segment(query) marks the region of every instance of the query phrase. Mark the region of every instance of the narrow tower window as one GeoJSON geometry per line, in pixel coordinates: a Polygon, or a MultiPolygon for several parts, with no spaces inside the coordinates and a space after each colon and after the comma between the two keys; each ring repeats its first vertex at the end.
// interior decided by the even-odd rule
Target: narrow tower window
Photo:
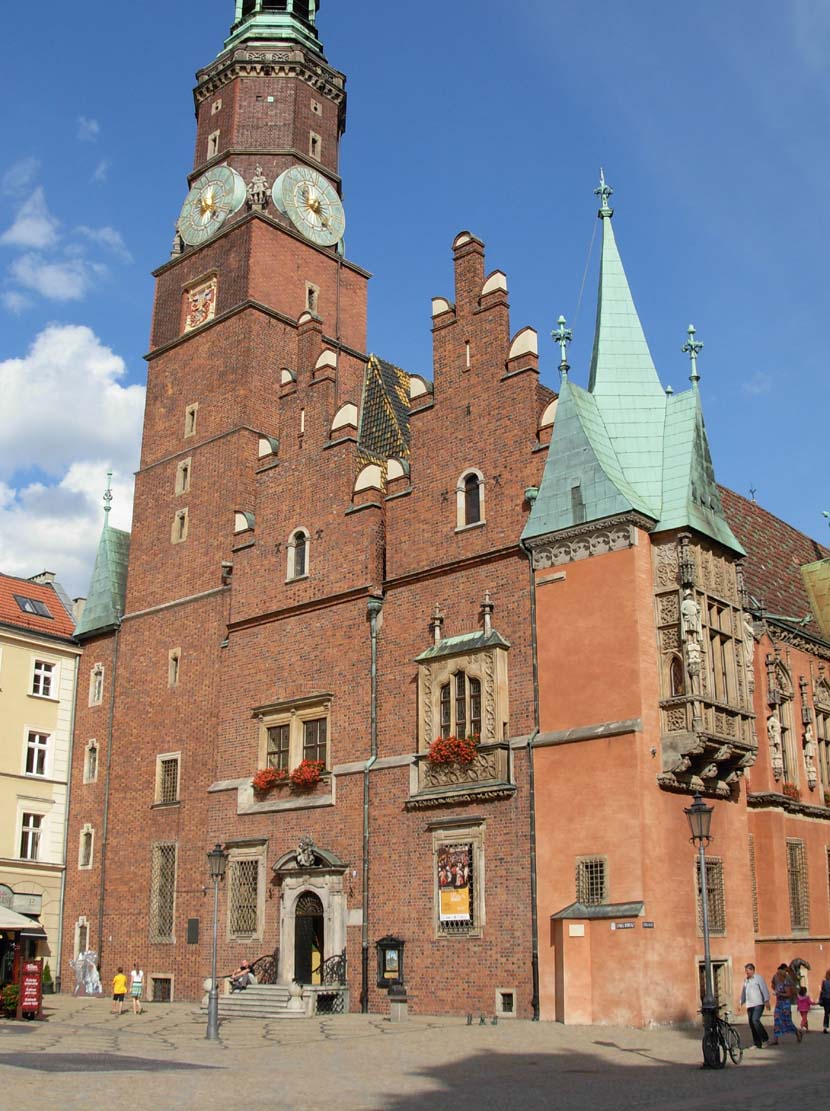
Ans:
{"type": "Polygon", "coordinates": [[[318,134],[311,132],[309,136],[309,155],[316,160],[320,160],[321,154],[321,139],[318,134]]]}
{"type": "Polygon", "coordinates": [[[185,424],[185,437],[195,435],[196,429],[196,423],[198,403],[190,404],[186,409],[185,424]]]}
{"type": "Polygon", "coordinates": [[[168,672],[168,684],[170,688],[175,688],[179,683],[180,666],[181,650],[177,648],[169,651],[168,672]]]}
{"type": "Polygon", "coordinates": [[[179,463],[177,467],[175,487],[176,494],[181,494],[187,492],[190,488],[190,481],[191,459],[189,458],[179,463]]]}
{"type": "Polygon", "coordinates": [[[210,134],[208,138],[207,149],[207,158],[213,158],[218,154],[219,148],[220,130],[217,130],[210,134]]]}

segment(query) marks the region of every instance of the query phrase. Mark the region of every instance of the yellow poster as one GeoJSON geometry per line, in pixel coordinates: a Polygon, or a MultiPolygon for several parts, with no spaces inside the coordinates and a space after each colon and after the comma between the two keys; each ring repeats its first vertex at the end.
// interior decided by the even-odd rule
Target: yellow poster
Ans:
{"type": "Polygon", "coordinates": [[[467,844],[443,845],[438,848],[437,859],[439,900],[439,917],[441,922],[471,922],[472,845],[467,844]]]}

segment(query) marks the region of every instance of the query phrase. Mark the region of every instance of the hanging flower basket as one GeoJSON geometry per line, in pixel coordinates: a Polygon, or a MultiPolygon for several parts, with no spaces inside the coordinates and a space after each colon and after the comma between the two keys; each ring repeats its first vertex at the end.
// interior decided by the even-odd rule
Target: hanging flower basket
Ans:
{"type": "Polygon", "coordinates": [[[321,761],[304,760],[288,774],[292,789],[298,791],[304,791],[312,789],[320,780],[325,769],[325,764],[321,761]]]}
{"type": "Polygon", "coordinates": [[[783,794],[794,801],[800,801],[800,792],[796,784],[789,782],[784,782],[781,789],[783,794]]]}
{"type": "Polygon", "coordinates": [[[437,738],[430,744],[427,756],[429,763],[444,765],[451,764],[470,765],[474,760],[477,753],[479,738],[478,734],[465,737],[450,736],[437,738]]]}
{"type": "Polygon", "coordinates": [[[288,772],[284,769],[279,769],[268,767],[256,772],[252,780],[252,785],[255,791],[259,793],[264,793],[287,782],[288,778],[288,772]]]}

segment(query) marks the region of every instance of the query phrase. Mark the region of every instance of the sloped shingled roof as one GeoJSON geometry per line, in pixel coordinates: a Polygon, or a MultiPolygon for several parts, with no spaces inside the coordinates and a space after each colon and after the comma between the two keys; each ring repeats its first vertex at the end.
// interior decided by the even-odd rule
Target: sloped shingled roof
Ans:
{"type": "Polygon", "coordinates": [[[385,463],[390,458],[407,459],[409,455],[409,374],[400,368],[379,358],[373,354],[369,358],[365,374],[359,421],[358,440],[361,457],[366,461],[385,463]]]}
{"type": "Polygon", "coordinates": [[[54,637],[72,639],[75,620],[67,610],[59,594],[52,584],[42,584],[26,579],[0,574],[0,623],[24,629],[54,637]],[[15,595],[42,603],[47,607],[51,618],[23,611],[15,599],[15,595]]]}
{"type": "MultiPolygon", "coordinates": [[[[811,613],[811,605],[800,570],[802,566],[830,556],[830,549],[804,534],[752,501],[722,486],[720,491],[723,507],[732,529],[747,551],[744,567],[746,586],[752,596],[762,603],[766,612],[792,618],[796,621],[811,613]]],[[[805,626],[805,631],[813,636],[822,636],[818,623],[814,620],[805,626]]]]}
{"type": "Polygon", "coordinates": [[[105,524],[100,539],[87,602],[80,620],[75,630],[76,637],[80,638],[109,630],[119,624],[124,611],[130,536],[128,532],[112,528],[105,524]]]}

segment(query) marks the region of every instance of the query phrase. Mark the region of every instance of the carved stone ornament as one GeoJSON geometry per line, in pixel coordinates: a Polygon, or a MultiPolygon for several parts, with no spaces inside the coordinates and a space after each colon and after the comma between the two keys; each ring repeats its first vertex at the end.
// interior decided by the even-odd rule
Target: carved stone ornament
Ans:
{"type": "Polygon", "coordinates": [[[815,742],[812,724],[808,723],[805,727],[804,733],[803,746],[804,757],[808,786],[812,790],[816,787],[818,779],[815,763],[815,742]]]}
{"type": "Polygon", "coordinates": [[[301,839],[296,852],[296,860],[299,867],[309,869],[315,865],[316,855],[315,851],[316,847],[312,837],[306,835],[301,839]]]}
{"type": "Polygon", "coordinates": [[[691,676],[695,676],[700,673],[702,664],[702,654],[700,642],[693,638],[686,643],[686,654],[687,668],[691,676]]]}
{"type": "Polygon", "coordinates": [[[676,587],[678,583],[679,565],[677,549],[675,543],[658,545],[654,549],[655,568],[654,572],[656,587],[661,588],[676,587]]]}
{"type": "Polygon", "coordinates": [[[774,779],[779,780],[783,777],[784,771],[781,725],[776,714],[771,714],[767,720],[767,731],[771,757],[771,763],[774,779]]]}
{"type": "Polygon", "coordinates": [[[257,165],[255,173],[253,177],[247,186],[247,194],[248,204],[250,208],[257,208],[263,211],[267,208],[270,192],[270,187],[269,183],[265,177],[261,165],[257,165]]]}
{"type": "Polygon", "coordinates": [[[496,781],[499,777],[496,751],[478,751],[471,764],[425,764],[424,786],[429,789],[496,781]]]}
{"type": "Polygon", "coordinates": [[[743,658],[744,668],[748,689],[751,694],[754,690],[754,662],[755,636],[753,624],[749,615],[743,614],[743,658]]]}
{"type": "Polygon", "coordinates": [[[553,537],[531,541],[534,569],[542,570],[632,547],[636,542],[636,531],[638,527],[648,531],[653,527],[653,522],[638,515],[627,517],[607,518],[600,522],[560,531],[553,537]]]}
{"type": "Polygon", "coordinates": [[[691,590],[687,589],[684,593],[684,597],[680,607],[681,629],[684,640],[688,643],[691,639],[700,643],[702,639],[701,607],[695,599],[691,590]]]}
{"type": "Polygon", "coordinates": [[[206,323],[214,318],[216,310],[217,284],[217,278],[213,277],[209,280],[187,290],[185,294],[186,304],[185,331],[189,331],[206,323]]]}

